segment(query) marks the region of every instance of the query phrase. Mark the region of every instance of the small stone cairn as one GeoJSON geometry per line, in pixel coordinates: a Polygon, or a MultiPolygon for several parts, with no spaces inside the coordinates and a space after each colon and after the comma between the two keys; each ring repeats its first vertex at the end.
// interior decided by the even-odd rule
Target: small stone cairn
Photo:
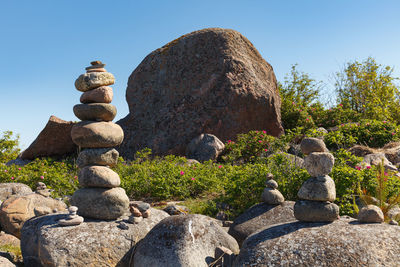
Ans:
{"type": "Polygon", "coordinates": [[[131,215],[128,220],[128,222],[135,224],[136,224],[142,221],[144,217],[145,218],[148,218],[150,215],[150,204],[143,202],[130,202],[129,207],[131,214],[131,215]]]}
{"type": "Polygon", "coordinates": [[[52,191],[55,191],[51,189],[48,189],[46,185],[46,184],[42,182],[39,182],[35,185],[37,186],[36,189],[35,193],[39,194],[45,197],[50,197],[52,191]]]}
{"type": "Polygon", "coordinates": [[[273,174],[268,172],[267,177],[265,184],[266,186],[262,194],[262,201],[267,204],[272,205],[278,205],[283,203],[285,199],[281,193],[277,188],[278,188],[278,186],[277,182],[273,179],[273,174]]]}
{"type": "Polygon", "coordinates": [[[58,224],[62,226],[72,226],[81,224],[84,220],[84,218],[78,215],[77,214],[78,208],[75,206],[70,206],[68,210],[69,212],[69,214],[67,218],[66,219],[62,219],[58,221],[58,224]]]}
{"type": "Polygon", "coordinates": [[[112,88],[108,86],[114,84],[114,76],[106,71],[103,64],[99,61],[93,61],[90,66],[86,68],[87,72],[79,76],[75,83],[75,88],[83,93],[80,99],[81,104],[75,105],[73,109],[75,115],[82,121],[74,125],[71,131],[71,136],[74,143],[84,150],[78,155],[77,166],[81,169],[78,177],[79,183],[82,188],[76,191],[71,198],[71,204],[77,207],[80,215],[86,218],[91,218],[105,220],[114,220],[121,216],[128,211],[129,203],[129,199],[123,189],[119,187],[120,183],[120,179],[118,174],[109,168],[116,165],[119,154],[113,147],[120,145],[123,141],[124,135],[122,128],[118,125],[111,122],[115,117],[117,112],[115,106],[111,104],[113,93],[112,88]]]}
{"type": "Polygon", "coordinates": [[[323,141],[316,138],[304,138],[301,144],[301,147],[303,154],[307,155],[304,162],[304,165],[308,172],[312,177],[304,182],[298,193],[299,200],[294,204],[294,215],[299,221],[314,222],[331,222],[339,218],[339,208],[336,204],[332,203],[336,197],[336,193],[335,184],[332,178],[327,175],[331,172],[334,162],[334,156],[328,152],[323,141]]]}

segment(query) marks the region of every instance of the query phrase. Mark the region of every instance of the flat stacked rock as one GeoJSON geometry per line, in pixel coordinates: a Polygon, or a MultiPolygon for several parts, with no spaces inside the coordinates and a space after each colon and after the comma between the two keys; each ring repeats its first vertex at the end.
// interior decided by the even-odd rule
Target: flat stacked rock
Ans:
{"type": "Polygon", "coordinates": [[[272,205],[278,205],[283,203],[285,199],[279,190],[277,190],[278,186],[277,181],[273,180],[273,176],[271,173],[267,174],[267,179],[265,183],[266,186],[262,194],[262,201],[267,204],[272,205]]]}
{"type": "Polygon", "coordinates": [[[84,220],[82,216],[77,215],[78,208],[76,206],[72,206],[68,208],[69,214],[67,218],[59,220],[58,224],[64,226],[72,226],[81,224],[84,220]]]}
{"type": "Polygon", "coordinates": [[[118,125],[111,122],[115,117],[117,112],[115,106],[111,104],[113,93],[112,88],[108,86],[114,84],[114,76],[106,71],[103,64],[99,61],[93,61],[90,66],[86,68],[87,72],[79,76],[75,83],[75,88],[83,93],[80,99],[82,104],[75,105],[73,109],[75,115],[82,121],[74,125],[71,131],[71,136],[74,143],[84,149],[79,155],[77,161],[77,166],[81,169],[78,177],[80,185],[83,188],[76,191],[73,195],[70,203],[78,208],[78,213],[84,217],[98,219],[111,220],[116,219],[128,211],[129,204],[129,200],[124,190],[120,186],[120,179],[118,174],[109,168],[116,165],[119,154],[113,147],[120,145],[123,141],[124,135],[122,128],[118,125]]]}
{"type": "Polygon", "coordinates": [[[336,197],[336,193],[335,184],[332,178],[327,175],[331,172],[334,164],[334,156],[328,152],[319,152],[324,149],[315,148],[319,146],[307,146],[309,142],[309,138],[305,138],[302,143],[301,147],[304,154],[308,155],[305,159],[304,166],[312,177],[304,182],[298,193],[299,200],[296,203],[294,207],[294,215],[299,221],[312,222],[331,222],[339,218],[339,208],[336,204],[332,203],[336,197]]]}

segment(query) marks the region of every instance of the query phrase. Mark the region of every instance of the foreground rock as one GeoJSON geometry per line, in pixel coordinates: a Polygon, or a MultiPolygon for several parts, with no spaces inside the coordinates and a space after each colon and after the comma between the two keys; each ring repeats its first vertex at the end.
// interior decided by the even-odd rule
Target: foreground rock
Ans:
{"type": "Polygon", "coordinates": [[[129,199],[125,193],[125,189],[118,187],[114,188],[83,188],[76,191],[73,195],[71,199],[71,204],[79,208],[78,214],[86,218],[103,219],[108,220],[115,219],[121,216],[127,212],[129,207],[129,199]]]}
{"type": "Polygon", "coordinates": [[[239,256],[237,257],[233,266],[331,266],[397,266],[400,261],[400,227],[383,224],[358,224],[356,220],[348,218],[342,218],[329,224],[317,223],[294,222],[272,225],[258,231],[247,238],[243,244],[239,256]]]}
{"type": "Polygon", "coordinates": [[[140,267],[145,266],[191,266],[195,267],[200,266],[208,266],[214,259],[215,249],[219,246],[223,246],[229,249],[234,253],[238,253],[239,249],[238,245],[234,238],[229,235],[211,218],[201,215],[181,215],[177,216],[172,216],[165,219],[155,226],[135,248],[133,262],[130,266],[140,267]]]}
{"type": "Polygon", "coordinates": [[[32,193],[32,191],[30,187],[24,184],[20,183],[0,183],[0,201],[2,202],[6,200],[8,198],[12,196],[19,196],[26,195],[32,193]]]}
{"type": "Polygon", "coordinates": [[[77,151],[77,147],[72,141],[70,133],[72,128],[74,124],[72,121],[65,121],[56,117],[57,116],[51,116],[48,122],[43,130],[39,134],[33,142],[26,150],[21,153],[20,158],[25,160],[27,159],[31,160],[35,158],[42,157],[59,157],[74,153],[77,151]]]}
{"type": "Polygon", "coordinates": [[[0,257],[0,266],[5,267],[16,267],[16,265],[14,264],[6,258],[1,256],[0,257]]]}
{"type": "Polygon", "coordinates": [[[235,219],[233,223],[230,227],[228,233],[234,237],[240,246],[246,238],[253,233],[260,229],[273,224],[295,221],[296,220],[293,214],[293,207],[295,202],[291,201],[286,201],[281,205],[270,205],[263,203],[257,204],[253,206],[235,219]]]}
{"type": "Polygon", "coordinates": [[[384,215],[382,211],[378,206],[372,205],[367,205],[367,206],[363,208],[360,210],[357,218],[359,222],[364,223],[380,223],[384,222],[384,215]]]}
{"type": "Polygon", "coordinates": [[[124,217],[123,220],[103,221],[85,219],[85,222],[77,226],[58,226],[58,220],[67,218],[68,214],[60,214],[44,216],[32,219],[26,222],[21,232],[21,249],[25,266],[44,266],[48,267],[69,266],[128,266],[130,258],[127,252],[140,240],[160,221],[169,215],[164,212],[152,208],[152,214],[149,218],[143,219],[139,224],[132,224],[126,223],[128,217],[124,217]]]}
{"type": "Polygon", "coordinates": [[[124,130],[126,137],[119,149],[122,156],[127,159],[132,159],[136,151],[148,147],[157,155],[175,154],[184,155],[188,143],[197,136],[203,133],[213,134],[223,141],[236,138],[238,133],[246,133],[250,130],[266,130],[269,135],[277,136],[283,133],[283,129],[281,125],[280,110],[281,102],[273,69],[261,56],[254,46],[243,36],[238,31],[216,28],[212,28],[193,32],[185,35],[150,53],[133,72],[129,78],[126,96],[130,112],[128,116],[117,122],[124,130]]]}
{"type": "Polygon", "coordinates": [[[41,210],[45,210],[51,213],[54,212],[61,211],[61,212],[66,210],[66,206],[64,202],[40,195],[40,194],[33,193],[28,195],[17,197],[11,197],[2,203],[0,210],[0,221],[3,231],[4,231],[17,237],[20,238],[20,231],[25,221],[35,216],[35,211],[41,210]]]}

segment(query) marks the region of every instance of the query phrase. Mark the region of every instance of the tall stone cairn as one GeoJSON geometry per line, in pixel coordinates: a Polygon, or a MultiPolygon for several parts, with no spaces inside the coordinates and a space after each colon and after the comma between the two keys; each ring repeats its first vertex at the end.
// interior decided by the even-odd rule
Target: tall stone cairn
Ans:
{"type": "Polygon", "coordinates": [[[334,156],[326,150],[325,145],[322,140],[313,140],[316,138],[305,138],[302,142],[301,147],[303,154],[307,155],[304,161],[305,168],[312,177],[304,182],[298,193],[299,200],[294,204],[294,217],[300,221],[313,222],[331,222],[339,218],[339,208],[336,204],[332,203],[336,197],[336,193],[335,184],[332,178],[328,176],[334,165],[334,156]],[[312,146],[308,144],[314,144],[318,141],[321,145],[312,146]]]}
{"type": "Polygon", "coordinates": [[[111,122],[116,116],[116,107],[111,104],[113,93],[112,88],[108,86],[114,84],[114,76],[103,68],[106,65],[99,61],[93,61],[90,66],[86,68],[86,73],[79,76],[75,83],[75,88],[83,93],[80,99],[81,104],[75,105],[73,109],[75,115],[82,121],[73,126],[71,132],[71,136],[74,143],[79,146],[82,150],[78,156],[77,164],[80,169],[78,177],[81,188],[74,193],[71,200],[71,204],[77,207],[79,215],[88,218],[107,220],[112,220],[119,217],[129,210],[129,200],[123,188],[119,187],[120,183],[119,175],[109,168],[116,165],[119,154],[113,147],[120,145],[123,141],[124,135],[122,128],[118,125],[111,122]]]}

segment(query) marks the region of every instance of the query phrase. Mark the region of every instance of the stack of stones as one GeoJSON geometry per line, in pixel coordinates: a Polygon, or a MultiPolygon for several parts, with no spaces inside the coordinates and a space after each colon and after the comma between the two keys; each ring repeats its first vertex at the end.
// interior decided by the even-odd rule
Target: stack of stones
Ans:
{"type": "Polygon", "coordinates": [[[332,203],[336,197],[336,193],[335,184],[332,178],[328,176],[332,169],[334,164],[334,159],[333,155],[329,153],[323,141],[316,138],[306,138],[301,142],[301,147],[303,154],[307,155],[304,162],[304,165],[308,172],[312,177],[304,182],[298,193],[299,200],[295,203],[294,210],[294,215],[299,221],[314,222],[331,222],[339,218],[339,208],[336,204],[332,203]]]}
{"type": "Polygon", "coordinates": [[[128,220],[131,223],[138,223],[144,219],[142,218],[148,218],[150,215],[150,204],[143,202],[131,202],[129,205],[129,210],[130,208],[131,215],[128,220]]]}
{"type": "Polygon", "coordinates": [[[267,179],[265,183],[266,186],[262,194],[262,201],[267,204],[272,205],[276,205],[281,204],[284,202],[284,198],[280,191],[278,190],[278,186],[277,182],[273,179],[273,174],[269,173],[267,175],[267,179]]]}
{"type": "Polygon", "coordinates": [[[82,216],[77,215],[78,208],[76,206],[72,206],[68,208],[69,213],[66,219],[62,219],[58,221],[58,224],[62,226],[72,226],[81,224],[84,220],[82,216]]]}
{"type": "Polygon", "coordinates": [[[54,190],[48,189],[47,188],[46,184],[42,182],[38,182],[37,185],[35,193],[39,194],[45,197],[50,197],[51,193],[54,190]]]}
{"type": "Polygon", "coordinates": [[[120,145],[123,141],[124,135],[122,128],[118,125],[111,122],[116,115],[116,109],[114,105],[110,104],[113,96],[112,88],[108,86],[114,84],[114,76],[106,71],[103,64],[99,61],[93,61],[90,67],[86,68],[87,72],[79,77],[75,82],[75,88],[83,93],[80,99],[82,104],[75,105],[73,109],[76,116],[83,121],[74,125],[71,131],[71,135],[73,142],[84,150],[78,155],[77,164],[81,170],[78,176],[80,186],[83,188],[76,191],[71,198],[71,203],[79,208],[79,214],[85,217],[90,218],[108,220],[116,219],[128,211],[129,201],[124,189],[120,188],[120,179],[118,174],[108,167],[116,166],[119,154],[113,147],[120,145]]]}

